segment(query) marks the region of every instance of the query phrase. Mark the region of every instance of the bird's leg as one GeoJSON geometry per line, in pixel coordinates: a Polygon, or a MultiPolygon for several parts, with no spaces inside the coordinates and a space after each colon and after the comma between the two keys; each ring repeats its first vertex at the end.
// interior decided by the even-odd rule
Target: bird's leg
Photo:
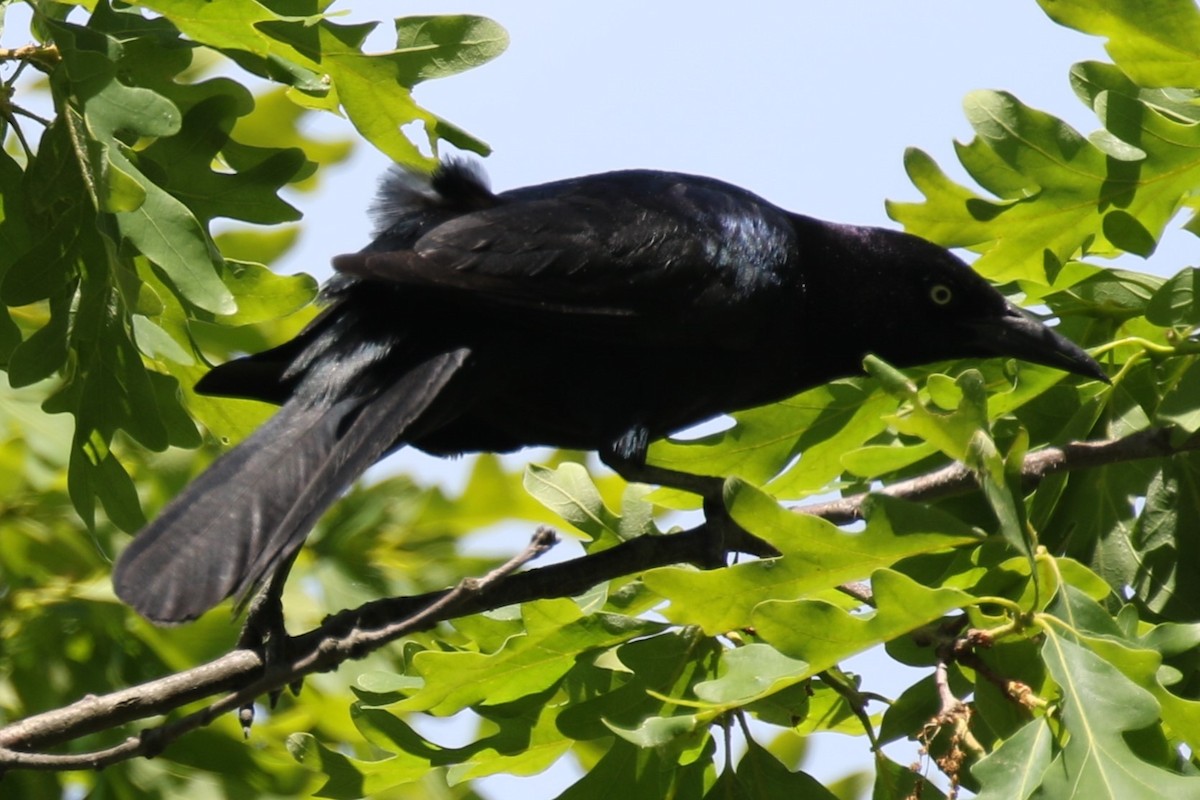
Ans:
{"type": "MultiPolygon", "coordinates": [[[[281,595],[291,567],[298,553],[298,548],[295,553],[285,559],[273,573],[269,583],[250,603],[246,619],[237,643],[237,648],[254,650],[262,660],[264,672],[286,659],[288,636],[285,625],[281,595]]],[[[238,710],[244,734],[248,736],[254,713],[252,700],[238,710]]],[[[281,689],[269,695],[270,706],[274,708],[281,694],[281,689]]],[[[298,694],[300,686],[298,682],[290,687],[294,694],[298,694]]]]}
{"type": "Polygon", "coordinates": [[[649,440],[648,430],[636,425],[600,453],[601,460],[628,481],[653,484],[679,489],[699,495],[702,499],[706,526],[713,534],[709,566],[717,567],[726,565],[726,554],[732,550],[765,557],[780,555],[775,548],[742,528],[729,514],[724,501],[724,479],[720,477],[694,474],[646,464],[646,457],[649,440]]]}

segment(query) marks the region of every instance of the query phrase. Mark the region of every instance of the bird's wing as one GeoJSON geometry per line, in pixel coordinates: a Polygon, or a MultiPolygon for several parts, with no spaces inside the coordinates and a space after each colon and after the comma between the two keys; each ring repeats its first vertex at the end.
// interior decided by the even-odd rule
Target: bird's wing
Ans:
{"type": "Polygon", "coordinates": [[[119,597],[152,621],[170,623],[193,619],[232,594],[244,598],[295,551],[316,520],[355,479],[422,420],[462,366],[469,353],[461,349],[439,355],[411,369],[378,394],[368,398],[352,397],[328,404],[289,402],[260,428],[186,487],[128,546],[114,568],[114,587],[119,597]]]}
{"type": "Polygon", "coordinates": [[[712,323],[754,312],[756,301],[778,291],[786,282],[797,244],[787,214],[753,195],[715,181],[665,173],[633,172],[594,176],[502,194],[497,205],[453,217],[429,229],[415,241],[393,248],[385,238],[360,252],[335,258],[336,271],[362,279],[456,294],[456,301],[512,308],[526,314],[566,315],[582,319],[608,319],[613,330],[621,330],[623,318],[635,329],[649,318],[712,323]]]}

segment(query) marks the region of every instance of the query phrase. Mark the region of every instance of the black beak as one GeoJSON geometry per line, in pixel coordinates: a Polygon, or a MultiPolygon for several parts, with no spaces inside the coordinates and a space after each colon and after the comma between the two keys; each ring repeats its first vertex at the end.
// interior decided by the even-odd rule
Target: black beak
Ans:
{"type": "Polygon", "coordinates": [[[1078,345],[1046,326],[1032,315],[1010,305],[1004,315],[971,323],[978,347],[995,355],[1012,357],[1060,369],[1107,383],[1112,383],[1099,364],[1078,345]]]}

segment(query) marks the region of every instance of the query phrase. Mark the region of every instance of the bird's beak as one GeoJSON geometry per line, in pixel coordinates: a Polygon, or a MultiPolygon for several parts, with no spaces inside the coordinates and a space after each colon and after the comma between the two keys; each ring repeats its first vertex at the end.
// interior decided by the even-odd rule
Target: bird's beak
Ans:
{"type": "Polygon", "coordinates": [[[1012,357],[1060,369],[1107,383],[1111,382],[1099,364],[1088,353],[1071,341],[1048,327],[1031,314],[1011,305],[1003,316],[978,321],[972,324],[978,346],[997,355],[1012,357]]]}

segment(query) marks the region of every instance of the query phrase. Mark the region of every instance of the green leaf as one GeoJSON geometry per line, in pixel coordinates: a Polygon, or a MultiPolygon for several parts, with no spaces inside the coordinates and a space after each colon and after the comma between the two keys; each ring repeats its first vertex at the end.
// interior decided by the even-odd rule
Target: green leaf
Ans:
{"type": "Polygon", "coordinates": [[[733,517],[741,526],[770,542],[784,554],[781,558],[752,561],[717,570],[703,571],[673,567],[654,569],[642,575],[646,586],[673,603],[664,613],[673,621],[701,626],[710,636],[747,626],[757,605],[768,600],[797,598],[867,576],[877,568],[889,566],[906,556],[980,540],[981,534],[950,516],[926,507],[882,496],[873,498],[864,512],[867,524],[862,532],[846,533],[821,519],[785,510],[762,492],[736,480],[727,483],[726,503],[733,517]]]}
{"type": "Polygon", "coordinates": [[[134,315],[131,320],[134,337],[139,350],[149,359],[164,358],[188,366],[195,362],[191,354],[186,350],[162,328],[147,318],[140,315],[134,315]]]}
{"type": "Polygon", "coordinates": [[[1200,429],[1200,361],[1192,362],[1179,378],[1164,394],[1157,410],[1156,419],[1158,423],[1174,427],[1171,440],[1178,444],[1200,429]]]}
{"type": "Polygon", "coordinates": [[[791,798],[803,798],[807,800],[837,800],[837,796],[811,776],[803,772],[792,772],[774,756],[751,738],[747,743],[747,750],[739,762],[735,771],[727,766],[715,785],[705,796],[705,800],[724,800],[728,798],[753,798],[764,800],[785,800],[791,798]]]}
{"type": "Polygon", "coordinates": [[[1200,269],[1193,267],[1185,267],[1157,290],[1150,300],[1145,312],[1147,320],[1156,325],[1167,327],[1189,325],[1200,325],[1200,269]]]}
{"type": "Polygon", "coordinates": [[[408,16],[395,19],[396,47],[394,55],[399,80],[405,85],[414,86],[419,82],[433,78],[447,77],[481,65],[499,56],[507,49],[509,38],[504,28],[488,18],[469,15],[442,15],[438,16],[408,16]]]}
{"type": "Polygon", "coordinates": [[[863,734],[863,724],[850,700],[817,677],[803,683],[795,684],[747,705],[747,709],[764,722],[789,728],[795,733],[801,735],[830,732],[859,737],[863,734]]]}
{"type": "Polygon", "coordinates": [[[1162,287],[1161,279],[1150,275],[1114,269],[1097,269],[1086,277],[1073,283],[1067,289],[1047,295],[1045,299],[1059,314],[1090,314],[1122,319],[1138,316],[1146,312],[1151,298],[1162,287]]]}
{"type": "Polygon", "coordinates": [[[1109,0],[1100,4],[1086,0],[1038,0],[1045,13],[1058,23],[1092,35],[1107,37],[1106,49],[1125,73],[1144,86],[1167,87],[1200,87],[1200,12],[1192,0],[1109,0]]]}
{"type": "Polygon", "coordinates": [[[295,148],[257,148],[231,141],[229,134],[237,118],[250,112],[254,103],[244,90],[208,96],[194,105],[184,115],[181,128],[176,135],[158,140],[137,154],[138,163],[144,166],[153,165],[157,184],[186,205],[199,220],[206,223],[219,216],[263,225],[296,220],[301,216],[297,210],[278,196],[278,189],[296,178],[309,167],[302,150],[295,148]],[[235,170],[214,171],[213,166],[220,154],[235,170]]]}
{"type": "MultiPolygon", "coordinates": [[[[952,413],[943,413],[922,400],[914,385],[872,355],[863,363],[867,369],[884,380],[889,392],[906,401],[897,413],[887,416],[886,421],[902,433],[921,438],[955,460],[961,461],[976,474],[999,523],[1001,532],[1016,550],[1032,558],[1032,550],[1026,530],[1023,504],[1018,502],[1019,474],[1010,481],[1007,476],[1005,462],[990,435],[988,423],[988,401],[983,376],[978,370],[969,369],[961,373],[951,386],[947,376],[935,375],[930,377],[928,388],[935,402],[945,407],[954,406],[952,413]]],[[[1019,473],[1019,463],[1025,448],[1023,444],[1016,449],[1014,469],[1019,473]]]]}
{"type": "Polygon", "coordinates": [[[907,633],[922,625],[939,618],[951,610],[972,604],[972,596],[955,589],[928,589],[899,573],[888,570],[877,570],[871,578],[877,610],[867,616],[857,615],[822,600],[769,601],[756,606],[752,623],[760,636],[790,658],[807,661],[811,675],[822,671],[859,652],[907,633]]]}
{"type": "Polygon", "coordinates": [[[585,692],[559,716],[557,723],[563,734],[577,740],[601,739],[611,735],[610,724],[633,730],[647,717],[665,715],[678,710],[674,703],[662,701],[663,697],[684,698],[694,694],[695,686],[713,677],[715,662],[724,650],[715,640],[704,636],[695,628],[684,628],[621,644],[617,649],[596,657],[593,672],[584,674],[586,682],[581,688],[568,676],[567,688],[585,692]]]}
{"type": "Polygon", "coordinates": [[[214,240],[225,257],[227,266],[230,261],[239,264],[247,262],[260,265],[271,265],[293,250],[298,240],[300,230],[299,226],[275,226],[268,230],[241,229],[221,232],[214,235],[214,240]]]}
{"type": "MultiPolygon", "coordinates": [[[[1019,410],[1025,410],[1047,392],[1062,385],[1062,372],[1034,365],[1020,365],[1011,375],[1006,371],[1002,374],[995,366],[982,365],[990,393],[987,398],[986,411],[988,419],[993,421],[1019,410]]],[[[841,456],[841,464],[852,473],[868,478],[883,476],[918,462],[937,451],[937,447],[927,442],[903,443],[897,440],[885,445],[875,444],[849,450],[841,456]]],[[[926,387],[932,394],[935,384],[945,386],[948,380],[951,385],[941,390],[938,405],[944,408],[956,408],[961,402],[962,393],[951,380],[949,375],[962,372],[958,363],[947,368],[947,374],[937,373],[929,374],[926,387]]],[[[908,382],[903,373],[897,372],[896,394],[907,397],[908,382]]],[[[1071,407],[1078,406],[1078,397],[1073,395],[1071,399],[1071,407]]]]}
{"type": "Polygon", "coordinates": [[[1130,541],[1135,519],[1135,509],[1131,498],[1145,495],[1152,472],[1137,465],[1105,465],[1071,475],[1049,519],[1042,521],[1038,528],[1041,543],[1053,552],[1076,559],[1103,577],[1110,587],[1120,589],[1136,582],[1140,566],[1140,558],[1130,541]]]}
{"type": "Polygon", "coordinates": [[[85,200],[86,191],[72,148],[67,122],[61,116],[49,126],[41,138],[37,157],[29,166],[20,190],[9,197],[20,202],[28,233],[16,237],[25,249],[6,253],[4,259],[10,259],[0,287],[0,297],[6,305],[17,306],[59,296],[70,286],[77,276],[77,241],[84,229],[94,224],[85,200]]]}
{"type": "Polygon", "coordinates": [[[734,427],[693,441],[658,440],[650,446],[649,461],[655,465],[689,473],[740,477],[759,486],[774,478],[767,491],[779,497],[800,497],[822,488],[842,471],[840,460],[842,453],[865,442],[882,431],[885,426],[881,417],[898,405],[893,398],[860,380],[843,380],[818,387],[776,404],[733,414],[734,427]],[[802,456],[794,465],[788,466],[798,453],[802,456]]]}
{"type": "MultiPolygon", "coordinates": [[[[288,99],[288,91],[280,87],[255,95],[254,108],[250,114],[238,118],[232,134],[237,142],[259,148],[298,148],[303,151],[308,162],[323,167],[343,162],[349,157],[357,142],[353,138],[343,135],[336,138],[314,139],[310,122],[314,112],[288,99]]],[[[309,190],[318,186],[315,177],[309,177],[295,185],[302,190],[309,190]]],[[[265,261],[262,257],[255,255],[247,260],[265,261]]]]}
{"type": "Polygon", "coordinates": [[[161,268],[189,300],[198,307],[219,314],[233,311],[233,299],[215,274],[220,258],[210,249],[206,231],[179,201],[147,178],[130,160],[131,150],[117,137],[130,132],[149,137],[168,137],[180,131],[181,116],[178,108],[167,98],[147,88],[125,86],[118,78],[118,65],[123,59],[123,48],[116,40],[92,29],[65,23],[53,23],[57,37],[76,46],[64,48],[63,74],[81,103],[80,112],[87,125],[76,119],[74,108],[68,108],[63,116],[88,189],[97,208],[112,211],[121,234],[161,268]]]}
{"type": "Polygon", "coordinates": [[[558,800],[611,800],[616,789],[624,800],[660,800],[671,797],[686,798],[703,798],[718,780],[711,756],[713,745],[709,738],[705,751],[693,760],[680,764],[669,754],[664,754],[654,749],[640,748],[622,740],[615,742],[581,779],[559,795],[558,800]]]}
{"type": "MultiPolygon", "coordinates": [[[[908,737],[912,737],[940,712],[941,702],[933,675],[928,675],[902,692],[885,710],[879,729],[879,741],[884,744],[908,737]]],[[[957,670],[952,670],[951,675],[958,675],[957,670]]],[[[952,685],[952,689],[957,691],[960,687],[952,685]]],[[[960,677],[957,682],[963,683],[960,677]]]]}
{"type": "Polygon", "coordinates": [[[543,772],[570,750],[573,742],[561,733],[556,724],[557,716],[563,706],[557,703],[549,706],[542,697],[531,697],[525,719],[506,709],[504,715],[489,712],[496,709],[484,709],[484,720],[499,728],[496,733],[482,738],[470,745],[471,754],[461,762],[450,767],[447,772],[448,783],[453,786],[473,779],[498,774],[529,776],[543,772]]]}
{"type": "Polygon", "coordinates": [[[1182,624],[1168,623],[1157,625],[1140,638],[1140,642],[1145,646],[1158,652],[1165,657],[1188,652],[1200,646],[1200,623],[1182,624]]]}
{"type": "Polygon", "coordinates": [[[409,756],[393,756],[373,761],[352,758],[325,745],[310,733],[296,733],[287,738],[287,749],[296,761],[315,771],[329,777],[317,792],[315,796],[348,800],[369,796],[397,785],[417,781],[429,772],[429,765],[427,761],[409,756]]]}
{"type": "MultiPolygon", "coordinates": [[[[409,763],[422,765],[426,770],[440,766],[448,766],[447,781],[452,785],[471,779],[501,772],[519,775],[535,774],[549,767],[571,746],[571,741],[558,732],[555,723],[561,705],[547,702],[545,695],[533,695],[513,703],[481,710],[491,729],[479,738],[460,747],[452,747],[430,741],[416,731],[401,718],[380,709],[355,705],[350,709],[354,724],[372,745],[384,751],[400,754],[394,765],[394,779],[397,784],[414,781],[411,770],[399,768],[409,763]]],[[[384,788],[384,774],[378,773],[374,784],[377,792],[384,788]]]]}
{"type": "Polygon", "coordinates": [[[897,442],[887,445],[869,445],[846,452],[841,459],[843,465],[850,473],[866,478],[878,477],[895,472],[918,462],[938,452],[937,447],[925,441],[914,445],[897,442]]]}
{"type": "Polygon", "coordinates": [[[1042,654],[1050,673],[1062,691],[1062,719],[1070,735],[1062,751],[1046,771],[1042,789],[1049,798],[1178,798],[1200,798],[1200,778],[1181,776],[1146,762],[1133,751],[1122,734],[1142,729],[1159,721],[1160,706],[1152,695],[1136,685],[1098,655],[1064,637],[1052,626],[1048,626],[1042,654]]]}
{"type": "MultiPolygon", "coordinates": [[[[143,254],[162,270],[180,294],[198,308],[217,314],[230,314],[236,311],[236,304],[231,293],[220,280],[219,274],[222,268],[222,259],[209,245],[206,231],[185,205],[155,184],[143,183],[146,193],[145,202],[135,210],[113,214],[120,232],[143,254]]],[[[136,172],[132,164],[114,152],[112,156],[114,163],[131,173],[136,172]]]]}
{"type": "Polygon", "coordinates": [[[110,520],[123,530],[130,531],[138,530],[146,524],[146,518],[141,508],[134,482],[118,459],[110,453],[100,461],[96,469],[87,470],[90,474],[91,491],[103,502],[105,512],[110,520]]]}
{"type": "Polygon", "coordinates": [[[1200,527],[1200,455],[1190,453],[1163,460],[1145,495],[1145,502],[1131,534],[1131,545],[1138,554],[1140,563],[1133,584],[1136,595],[1147,607],[1169,619],[1200,619],[1200,600],[1193,589],[1200,580],[1200,543],[1192,533],[1200,527]]]}
{"type": "Polygon", "coordinates": [[[1154,252],[1157,244],[1157,237],[1147,229],[1139,220],[1128,213],[1118,209],[1106,213],[1102,219],[1102,230],[1105,238],[1120,250],[1147,258],[1154,252]]]}
{"type": "Polygon", "coordinates": [[[1194,748],[1200,745],[1200,701],[1185,699],[1167,690],[1164,685],[1163,657],[1177,652],[1175,648],[1188,643],[1196,632],[1185,629],[1166,630],[1141,640],[1126,636],[1106,609],[1070,584],[1062,587],[1048,611],[1068,625],[1078,642],[1085,645],[1140,688],[1152,695],[1159,705],[1161,719],[1184,741],[1194,748]]]}
{"type": "Polygon", "coordinates": [[[132,132],[151,137],[169,136],[178,131],[180,124],[179,110],[170,100],[151,90],[123,85],[117,78],[116,62],[121,59],[122,49],[115,39],[98,34],[95,30],[66,23],[55,23],[58,39],[73,41],[77,48],[63,49],[63,62],[68,80],[74,85],[74,91],[83,102],[82,111],[87,120],[89,131],[101,142],[114,142],[117,132],[132,132]]]}
{"type": "Polygon", "coordinates": [[[1134,252],[1147,252],[1200,179],[1200,128],[1148,105],[1139,88],[1112,66],[1091,63],[1076,66],[1073,76],[1078,94],[1102,116],[1106,129],[1123,142],[1146,151],[1145,160],[1123,161],[1109,156],[1061,120],[1021,104],[1018,99],[1004,92],[973,92],[966,100],[967,114],[978,135],[970,144],[958,147],[958,156],[973,179],[1000,199],[982,198],[951,182],[923,152],[909,151],[905,161],[910,177],[927,198],[922,204],[889,203],[889,213],[913,232],[949,246],[968,246],[982,253],[973,267],[995,281],[1021,280],[1031,287],[1053,283],[1060,278],[1046,272],[1047,256],[1058,266],[1083,254],[1114,255],[1129,247],[1134,252]],[[1013,175],[1021,176],[1021,187],[1013,186],[1013,175]]]}
{"type": "Polygon", "coordinates": [[[421,689],[394,707],[395,711],[424,710],[440,715],[449,714],[475,704],[494,705],[508,702],[552,686],[572,667],[578,652],[610,646],[634,637],[660,631],[661,624],[608,614],[584,615],[575,603],[564,598],[524,604],[521,608],[527,631],[510,638],[495,653],[423,651],[412,658],[412,668],[426,680],[421,689]]]}
{"type": "MultiPolygon", "coordinates": [[[[460,147],[484,153],[487,146],[417,105],[410,97],[413,81],[452,73],[483,62],[504,51],[508,35],[495,23],[476,17],[459,17],[435,24],[422,16],[412,25],[397,24],[404,39],[394,51],[367,55],[361,49],[364,39],[375,25],[337,25],[324,16],[302,18],[279,16],[253,0],[227,0],[219,10],[193,0],[153,0],[145,4],[168,17],[186,35],[218,49],[240,51],[262,57],[300,77],[307,72],[323,76],[327,80],[306,98],[332,110],[338,103],[356,129],[367,139],[398,163],[426,169],[430,163],[404,135],[401,127],[417,120],[424,124],[432,146],[440,136],[460,147]]],[[[293,94],[292,99],[299,102],[303,97],[293,94]]]]}
{"type": "MultiPolygon", "coordinates": [[[[886,417],[887,422],[902,433],[919,437],[932,444],[955,460],[968,461],[971,452],[979,447],[978,433],[986,436],[987,424],[987,400],[982,375],[976,370],[967,370],[958,377],[955,384],[960,392],[960,398],[956,409],[950,413],[943,413],[933,409],[921,400],[914,385],[907,382],[889,387],[889,391],[908,402],[898,412],[886,417]]],[[[875,374],[879,374],[879,360],[869,356],[864,366],[875,374]]]]}
{"type": "Polygon", "coordinates": [[[803,679],[811,673],[807,663],[789,658],[768,645],[752,643],[741,647],[726,651],[720,656],[720,678],[695,684],[694,691],[697,697],[715,705],[743,705],[803,679]]]}
{"type": "Polygon", "coordinates": [[[893,761],[881,752],[875,754],[876,778],[871,796],[873,800],[908,800],[915,797],[924,800],[937,800],[946,796],[916,769],[904,766],[893,761]]]}
{"type": "Polygon", "coordinates": [[[680,740],[691,740],[697,731],[706,732],[707,724],[695,715],[677,715],[668,717],[652,716],[642,720],[636,728],[627,729],[611,724],[607,724],[610,730],[624,740],[643,748],[662,748],[676,745],[680,740]]]}
{"type": "MultiPolygon", "coordinates": [[[[17,255],[27,250],[32,233],[29,226],[21,196],[22,171],[10,155],[0,150],[0,287],[3,287],[4,277],[17,255]]],[[[6,307],[0,309],[0,365],[6,365],[13,350],[21,341],[21,333],[6,307]]]]}
{"type": "Polygon", "coordinates": [[[1037,790],[1051,761],[1053,737],[1049,726],[1045,720],[1039,718],[1032,720],[1011,737],[1003,742],[992,752],[971,767],[971,771],[982,787],[976,800],[1026,800],[1037,790]]]}
{"type": "Polygon", "coordinates": [[[279,275],[260,264],[226,259],[221,270],[221,278],[235,298],[237,309],[234,313],[219,317],[215,320],[226,325],[248,325],[279,319],[295,312],[312,302],[317,297],[318,287],[316,280],[307,274],[279,275]]]}
{"type": "Polygon", "coordinates": [[[615,537],[620,529],[620,520],[605,505],[596,487],[585,468],[580,463],[566,462],[554,469],[532,464],[526,467],[523,483],[526,491],[550,510],[593,539],[600,539],[606,534],[615,537]]]}
{"type": "Polygon", "coordinates": [[[70,349],[69,338],[70,306],[74,298],[74,291],[65,291],[49,300],[50,316],[47,322],[14,348],[8,367],[8,380],[14,388],[26,387],[50,377],[66,362],[70,349]]]}

